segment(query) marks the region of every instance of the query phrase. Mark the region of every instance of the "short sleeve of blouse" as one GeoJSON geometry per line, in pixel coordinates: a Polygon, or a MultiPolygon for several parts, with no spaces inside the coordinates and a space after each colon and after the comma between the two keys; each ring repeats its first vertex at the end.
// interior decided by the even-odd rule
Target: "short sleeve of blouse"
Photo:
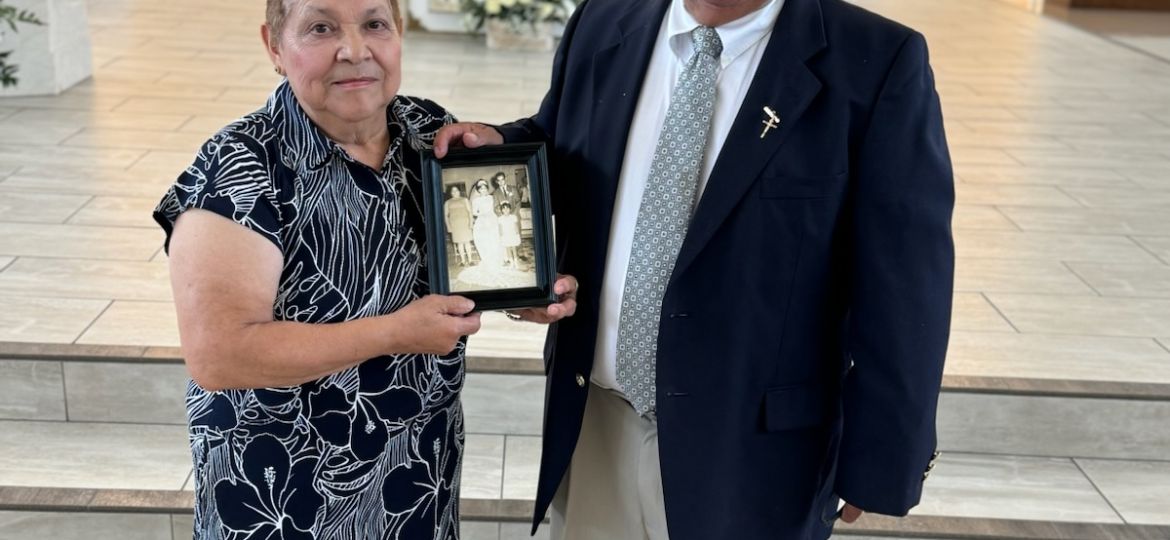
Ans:
{"type": "Polygon", "coordinates": [[[277,160],[279,156],[269,154],[261,143],[226,128],[203,145],[193,162],[167,191],[153,213],[153,217],[166,233],[165,247],[169,250],[169,243],[176,221],[181,213],[192,208],[207,210],[227,218],[257,233],[282,249],[280,211],[271,176],[272,160],[277,160]]]}

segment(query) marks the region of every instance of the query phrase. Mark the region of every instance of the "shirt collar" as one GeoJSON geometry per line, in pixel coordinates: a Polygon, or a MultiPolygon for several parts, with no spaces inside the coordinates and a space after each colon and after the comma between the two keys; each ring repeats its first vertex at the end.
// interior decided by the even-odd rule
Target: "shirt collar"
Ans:
{"type": "MultiPolygon", "coordinates": [[[[757,10],[736,20],[715,28],[723,45],[723,51],[720,58],[721,67],[725,68],[739,56],[766,36],[773,27],[785,0],[769,0],[757,10]]],[[[693,50],[693,43],[688,34],[700,25],[685,8],[683,0],[672,0],[667,16],[667,25],[666,29],[669,45],[680,62],[687,62],[693,50]]]]}
{"type": "MultiPolygon", "coordinates": [[[[317,127],[300,105],[287,80],[284,80],[269,98],[267,104],[268,114],[273,118],[281,139],[281,159],[284,165],[300,174],[320,169],[330,162],[335,155],[352,162],[352,157],[338,144],[317,127]]],[[[383,164],[383,169],[392,156],[396,142],[404,129],[397,120],[408,106],[395,97],[387,108],[386,114],[391,144],[383,164]]]]}
{"type": "Polygon", "coordinates": [[[287,80],[281,83],[269,98],[267,105],[268,112],[273,119],[279,132],[281,144],[281,159],[286,166],[298,172],[318,169],[328,162],[335,152],[344,154],[336,143],[323,133],[312,121],[299,104],[287,80]]]}

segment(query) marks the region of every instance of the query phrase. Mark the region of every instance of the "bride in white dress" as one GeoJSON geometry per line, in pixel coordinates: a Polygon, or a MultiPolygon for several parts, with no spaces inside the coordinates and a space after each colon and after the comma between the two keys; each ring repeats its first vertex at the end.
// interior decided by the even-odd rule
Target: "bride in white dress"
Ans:
{"type": "Polygon", "coordinates": [[[479,179],[473,185],[470,200],[474,222],[472,226],[473,244],[481,259],[477,265],[463,269],[452,284],[451,292],[472,291],[486,288],[491,289],[501,289],[531,287],[536,285],[535,272],[504,267],[505,248],[502,244],[498,217],[495,207],[495,201],[490,186],[486,180],[479,179]]]}
{"type": "Polygon", "coordinates": [[[487,182],[479,179],[473,186],[473,194],[471,198],[472,213],[474,217],[473,230],[473,241],[476,249],[480,256],[479,266],[485,269],[494,269],[502,266],[503,256],[503,249],[500,242],[498,220],[494,207],[494,200],[487,182]]]}

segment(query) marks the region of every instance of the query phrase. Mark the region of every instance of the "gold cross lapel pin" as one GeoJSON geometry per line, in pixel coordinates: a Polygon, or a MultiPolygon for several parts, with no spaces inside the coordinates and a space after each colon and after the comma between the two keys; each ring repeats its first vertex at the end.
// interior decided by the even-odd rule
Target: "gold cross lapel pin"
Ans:
{"type": "Polygon", "coordinates": [[[759,138],[763,139],[770,129],[778,128],[780,124],[780,118],[776,112],[768,106],[764,106],[763,110],[767,117],[766,119],[762,121],[764,127],[759,138]]]}

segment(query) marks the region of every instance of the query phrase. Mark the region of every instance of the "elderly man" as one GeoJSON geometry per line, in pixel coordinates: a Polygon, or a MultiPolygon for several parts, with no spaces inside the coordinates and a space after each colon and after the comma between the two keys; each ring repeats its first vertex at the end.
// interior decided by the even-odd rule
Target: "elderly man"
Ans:
{"type": "Polygon", "coordinates": [[[551,146],[553,199],[561,270],[579,279],[576,316],[562,319],[561,308],[517,313],[528,320],[551,322],[543,456],[534,518],[538,524],[552,502],[555,539],[824,539],[838,515],[851,522],[863,511],[903,516],[918,500],[935,455],[935,414],[949,330],[954,258],[950,227],[954,187],[939,105],[922,35],[840,0],[587,0],[569,23],[555,61],[551,87],[536,116],[496,128],[475,124],[448,125],[437,135],[436,150],[441,156],[452,141],[471,146],[509,141],[547,141],[551,146]]]}

